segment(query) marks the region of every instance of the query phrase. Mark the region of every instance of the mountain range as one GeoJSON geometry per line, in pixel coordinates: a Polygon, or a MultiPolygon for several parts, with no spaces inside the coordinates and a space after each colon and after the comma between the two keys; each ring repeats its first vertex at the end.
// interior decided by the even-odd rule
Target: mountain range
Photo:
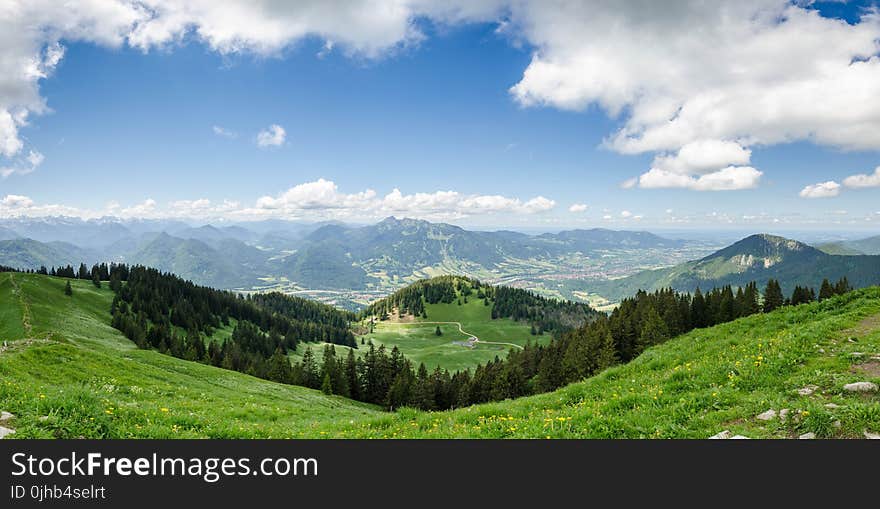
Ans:
{"type": "Polygon", "coordinates": [[[685,241],[668,239],[646,232],[616,231],[603,229],[577,230],[531,235],[510,231],[471,231],[449,224],[390,217],[373,225],[355,226],[338,223],[305,224],[275,221],[223,226],[206,225],[195,227],[175,221],[148,221],[126,222],[108,219],[86,221],[68,218],[17,219],[0,222],[0,238],[7,238],[0,247],[0,264],[26,268],[84,262],[113,261],[147,265],[172,272],[201,284],[222,288],[247,287],[258,284],[261,277],[283,277],[303,288],[361,290],[385,279],[411,278],[420,270],[449,263],[490,270],[512,259],[528,260],[533,259],[548,260],[576,253],[588,255],[601,250],[662,248],[673,249],[684,245],[685,241]]]}
{"type": "Polygon", "coordinates": [[[591,290],[609,299],[615,300],[632,295],[640,289],[651,291],[667,287],[689,292],[699,287],[705,290],[724,285],[744,286],[752,280],[763,286],[770,277],[779,280],[784,293],[788,294],[798,285],[817,288],[824,278],[834,281],[846,276],[854,288],[880,284],[880,255],[832,255],[798,241],[767,234],[756,234],[741,240],[706,257],[667,268],[645,271],[620,279],[597,281],[590,285],[591,290]]]}

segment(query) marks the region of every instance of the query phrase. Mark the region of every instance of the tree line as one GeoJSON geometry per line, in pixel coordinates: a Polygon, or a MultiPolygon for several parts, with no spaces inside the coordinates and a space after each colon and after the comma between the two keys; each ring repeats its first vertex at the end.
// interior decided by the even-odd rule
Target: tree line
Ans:
{"type": "MultiPolygon", "coordinates": [[[[596,374],[613,365],[630,361],[646,349],[697,328],[708,327],[758,313],[771,311],[782,306],[799,304],[803,288],[788,298],[783,296],[778,281],[771,279],[761,294],[755,281],[735,290],[729,285],[704,293],[698,289],[692,294],[665,289],[649,293],[641,290],[633,297],[624,299],[610,315],[598,314],[596,318],[582,326],[557,335],[546,345],[529,343],[521,350],[511,350],[505,359],[498,358],[469,370],[452,373],[438,367],[431,371],[422,363],[416,368],[394,347],[389,355],[383,344],[377,348],[371,343],[368,352],[360,359],[351,350],[345,360],[338,359],[332,347],[325,349],[323,362],[319,367],[311,353],[291,369],[291,380],[296,383],[391,408],[406,406],[427,410],[439,410],[548,392],[596,374]]],[[[824,280],[818,298],[824,299],[852,290],[844,277],[834,285],[824,280]]]]}
{"type": "Polygon", "coordinates": [[[173,356],[235,370],[263,378],[284,381],[282,364],[290,365],[286,353],[296,349],[300,342],[326,342],[356,347],[356,342],[348,324],[354,314],[306,299],[275,293],[258,296],[246,296],[196,285],[172,274],[140,266],[108,272],[111,289],[116,293],[111,305],[112,325],[141,348],[154,349],[173,356]],[[231,336],[221,341],[208,340],[218,328],[231,326],[235,321],[231,336]]]}
{"type": "Polygon", "coordinates": [[[567,300],[548,299],[528,290],[510,287],[486,285],[475,279],[459,276],[441,276],[419,281],[369,305],[361,313],[361,318],[377,317],[381,320],[387,320],[392,313],[428,318],[426,304],[447,303],[467,304],[470,299],[477,299],[483,302],[483,306],[491,306],[491,319],[507,318],[531,324],[533,334],[541,334],[545,331],[559,332],[577,327],[596,317],[599,313],[586,304],[567,300]]]}

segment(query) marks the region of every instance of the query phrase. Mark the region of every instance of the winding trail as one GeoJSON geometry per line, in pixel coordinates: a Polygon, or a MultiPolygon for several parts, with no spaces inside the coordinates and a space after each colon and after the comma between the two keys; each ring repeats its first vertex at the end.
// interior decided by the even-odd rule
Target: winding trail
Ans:
{"type": "Polygon", "coordinates": [[[441,324],[456,325],[460,333],[469,337],[468,341],[469,345],[464,345],[473,348],[474,344],[479,343],[489,345],[504,345],[514,347],[523,350],[522,346],[516,344],[503,342],[493,342],[480,340],[478,336],[472,333],[463,330],[461,323],[452,321],[420,321],[418,322],[385,322],[391,325],[401,325],[405,326],[412,325],[437,325],[441,324]]]}
{"type": "Polygon", "coordinates": [[[20,287],[15,278],[14,273],[10,272],[8,273],[13,293],[18,297],[21,308],[22,316],[22,324],[26,337],[31,336],[32,330],[30,312],[30,307],[20,287]]]}

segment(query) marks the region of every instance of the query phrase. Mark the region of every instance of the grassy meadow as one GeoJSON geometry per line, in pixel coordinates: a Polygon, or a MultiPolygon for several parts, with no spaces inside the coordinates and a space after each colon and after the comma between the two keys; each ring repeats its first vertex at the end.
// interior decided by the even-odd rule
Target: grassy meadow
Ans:
{"type": "Polygon", "coordinates": [[[0,338],[9,344],[0,355],[0,408],[17,415],[9,426],[16,430],[14,438],[192,438],[196,437],[233,438],[323,436],[317,428],[338,421],[340,425],[380,414],[373,406],[303,388],[275,383],[138,348],[109,325],[110,289],[96,289],[90,281],[72,280],[73,296],[64,296],[64,279],[33,275],[4,273],[0,277],[0,338]],[[29,322],[27,331],[21,324],[29,322]]]}
{"type": "Polygon", "coordinates": [[[417,365],[423,361],[430,370],[437,366],[452,371],[473,368],[477,365],[490,361],[497,357],[504,358],[513,345],[523,346],[528,342],[547,342],[551,338],[549,334],[531,335],[530,326],[527,322],[517,322],[507,318],[491,320],[491,306],[485,306],[481,299],[473,298],[460,306],[456,303],[426,304],[427,319],[419,317],[402,323],[394,320],[376,322],[373,333],[358,337],[359,345],[361,338],[372,340],[376,345],[385,344],[388,349],[396,346],[417,365]],[[476,335],[481,341],[472,348],[459,344],[467,341],[470,335],[461,333],[455,324],[437,324],[429,322],[459,322],[465,332],[476,335]],[[442,335],[438,337],[434,332],[439,325],[442,335]]]}

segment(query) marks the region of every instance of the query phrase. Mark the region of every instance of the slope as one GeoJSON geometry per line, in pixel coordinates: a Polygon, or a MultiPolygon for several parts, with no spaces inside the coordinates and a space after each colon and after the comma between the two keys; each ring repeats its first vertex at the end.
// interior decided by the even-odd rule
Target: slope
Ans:
{"type": "Polygon", "coordinates": [[[109,310],[113,295],[109,289],[97,289],[88,281],[71,280],[73,296],[65,297],[63,290],[66,279],[35,275],[0,273],[0,335],[9,343],[0,353],[0,408],[15,414],[16,438],[39,437],[88,437],[92,438],[159,437],[278,437],[321,436],[316,425],[379,415],[374,407],[300,387],[273,383],[230,371],[183,360],[148,350],[139,350],[110,325],[109,310]]]}
{"type": "Polygon", "coordinates": [[[599,375],[551,393],[437,413],[428,413],[406,410],[359,423],[354,427],[331,425],[324,429],[332,437],[460,438],[706,438],[725,430],[752,438],[792,438],[804,433],[814,433],[819,437],[859,438],[880,431],[880,393],[856,393],[843,390],[845,384],[858,381],[880,382],[880,288],[870,287],[818,303],[783,308],[770,314],[756,315],[707,329],[696,330],[648,350],[631,363],[608,369],[599,375]],[[770,409],[788,409],[787,419],[758,420],[756,416],[770,409]]]}
{"type": "Polygon", "coordinates": [[[596,281],[589,289],[613,301],[633,294],[640,289],[649,290],[671,287],[677,290],[689,292],[698,287],[705,289],[721,285],[743,286],[753,280],[762,285],[770,278],[778,279],[785,294],[789,295],[796,285],[818,287],[824,277],[834,282],[845,275],[854,287],[863,287],[880,283],[880,256],[837,256],[828,254],[800,242],[772,235],[760,234],[743,239],[702,259],[663,269],[644,271],[625,278],[606,281],[596,281]]]}

